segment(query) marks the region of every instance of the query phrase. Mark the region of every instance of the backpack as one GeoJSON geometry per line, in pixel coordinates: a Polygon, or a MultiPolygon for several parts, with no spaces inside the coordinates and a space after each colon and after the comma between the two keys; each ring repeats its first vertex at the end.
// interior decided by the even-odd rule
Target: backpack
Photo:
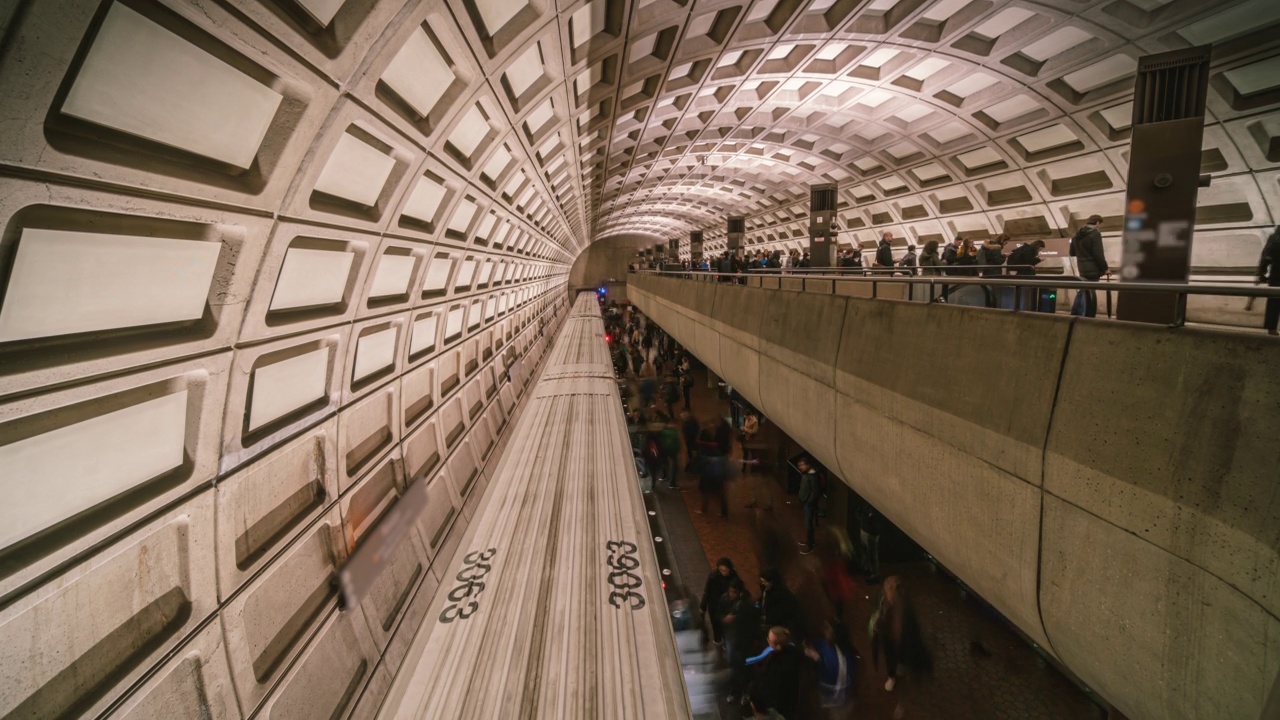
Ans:
{"type": "Polygon", "coordinates": [[[1093,226],[1086,224],[1080,227],[1072,237],[1069,242],[1069,256],[1073,257],[1077,257],[1077,246],[1079,241],[1083,239],[1088,229],[1093,226]]]}

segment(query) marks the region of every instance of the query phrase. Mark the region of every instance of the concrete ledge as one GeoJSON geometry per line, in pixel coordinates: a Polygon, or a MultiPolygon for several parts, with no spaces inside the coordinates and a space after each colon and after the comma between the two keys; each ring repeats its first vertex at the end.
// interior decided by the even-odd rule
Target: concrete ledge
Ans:
{"type": "Polygon", "coordinates": [[[901,302],[849,299],[837,367],[836,387],[841,392],[1038,486],[1042,469],[1042,452],[1071,321],[1047,315],[1016,314],[1004,311],[901,302]]]}
{"type": "Polygon", "coordinates": [[[1046,494],[1040,599],[1046,628],[1058,657],[1130,718],[1259,718],[1267,693],[1280,667],[1280,621],[1234,588],[1137,535],[1046,494]]]}
{"type": "MultiPolygon", "coordinates": [[[[1274,344],[1263,337],[847,296],[841,289],[868,286],[843,284],[830,296],[717,285],[714,304],[683,308],[674,335],[688,346],[690,333],[718,338],[714,351],[721,376],[1029,634],[1131,718],[1257,717],[1280,667],[1280,497],[1274,490],[1280,459],[1280,385],[1274,344]]],[[[664,298],[650,296],[639,306],[669,315],[664,298]]]]}
{"type": "Polygon", "coordinates": [[[1280,466],[1280,390],[1276,369],[1280,354],[1266,337],[1191,330],[1176,331],[1133,324],[1080,323],[1071,339],[1046,457],[1046,490],[1202,568],[1254,598],[1273,615],[1280,616],[1280,497],[1275,488],[1280,466]]]}

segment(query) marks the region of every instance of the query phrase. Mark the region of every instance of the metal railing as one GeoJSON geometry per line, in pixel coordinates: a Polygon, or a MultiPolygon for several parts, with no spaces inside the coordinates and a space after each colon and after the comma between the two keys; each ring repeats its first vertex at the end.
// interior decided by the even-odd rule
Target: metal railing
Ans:
{"type": "MultiPolygon", "coordinates": [[[[799,281],[801,291],[838,294],[837,286],[852,283],[870,285],[869,292],[862,297],[933,302],[947,302],[961,293],[963,288],[978,287],[986,301],[981,306],[1019,311],[1039,311],[1044,302],[1041,291],[1054,291],[1063,290],[1105,292],[1109,309],[1111,292],[1124,292],[1173,295],[1176,301],[1173,326],[1185,325],[1187,297],[1192,296],[1243,297],[1251,299],[1280,299],[1280,288],[1246,283],[1203,283],[1191,284],[1102,280],[1090,281],[1069,275],[1001,275],[975,276],[967,274],[971,270],[1009,269],[1007,265],[995,266],[962,266],[966,275],[907,275],[904,268],[812,268],[760,269],[737,273],[695,270],[656,270],[638,269],[636,273],[701,281],[733,283],[761,287],[763,279],[799,281]],[[906,297],[881,294],[882,286],[902,287],[907,286],[906,297]],[[915,287],[924,288],[919,299],[913,298],[915,287]],[[1018,289],[1038,291],[1030,295],[1018,289]],[[1001,292],[1000,288],[1011,288],[1012,292],[1001,292]]],[[[973,302],[961,302],[962,305],[977,305],[973,302]]],[[[946,269],[955,272],[955,265],[946,269]]]]}

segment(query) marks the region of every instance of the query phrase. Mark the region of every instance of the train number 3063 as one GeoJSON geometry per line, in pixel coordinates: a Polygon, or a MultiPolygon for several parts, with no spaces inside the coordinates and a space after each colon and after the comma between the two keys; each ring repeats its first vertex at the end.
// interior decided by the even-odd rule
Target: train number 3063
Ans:
{"type": "Polygon", "coordinates": [[[459,583],[448,592],[447,596],[450,603],[442,611],[438,619],[443,623],[451,623],[458,619],[465,620],[472,616],[479,608],[479,597],[485,588],[483,579],[493,567],[489,561],[498,553],[495,547],[482,551],[473,551],[464,556],[463,567],[455,576],[459,583]]]}
{"type": "Polygon", "coordinates": [[[607,578],[609,585],[613,588],[608,597],[609,602],[616,608],[628,607],[632,610],[638,610],[646,606],[645,597],[638,591],[643,584],[642,579],[631,571],[639,568],[640,563],[636,555],[638,549],[635,544],[627,541],[608,541],[605,548],[609,553],[607,560],[608,565],[612,569],[607,578]]]}

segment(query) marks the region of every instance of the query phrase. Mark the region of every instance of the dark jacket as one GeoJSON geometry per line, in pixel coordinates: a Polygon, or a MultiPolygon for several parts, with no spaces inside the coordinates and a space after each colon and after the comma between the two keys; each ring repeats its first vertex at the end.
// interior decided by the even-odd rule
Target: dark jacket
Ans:
{"type": "Polygon", "coordinates": [[[904,667],[914,676],[928,676],[933,668],[932,656],[924,642],[920,624],[909,600],[902,599],[894,606],[888,606],[882,597],[872,628],[872,658],[874,667],[879,668],[882,654],[886,659],[886,665],[891,664],[897,667],[904,667]]]}
{"type": "Polygon", "coordinates": [[[729,576],[721,575],[717,566],[710,572],[705,583],[700,605],[702,611],[707,612],[715,609],[717,604],[733,581],[739,577],[735,569],[731,569],[729,576]]]}
{"type": "Polygon", "coordinates": [[[890,242],[881,238],[876,251],[875,260],[876,264],[887,267],[894,266],[893,254],[890,242]]]}
{"type": "Polygon", "coordinates": [[[956,260],[958,248],[954,243],[948,243],[942,252],[942,262],[948,265],[954,264],[956,260]]]}
{"type": "Polygon", "coordinates": [[[919,263],[924,275],[942,275],[942,269],[945,265],[943,259],[936,253],[931,254],[927,252],[920,254],[919,263]]]}
{"type": "Polygon", "coordinates": [[[696,418],[691,416],[682,422],[681,431],[684,438],[687,449],[692,452],[696,452],[696,447],[700,426],[696,418]]]}
{"type": "Polygon", "coordinates": [[[743,658],[757,638],[759,626],[759,613],[749,595],[744,592],[735,600],[731,600],[725,595],[720,598],[715,610],[717,619],[722,625],[724,634],[737,646],[736,650],[739,659],[743,658]],[[734,616],[733,622],[726,623],[725,619],[729,615],[734,616]]]}
{"type": "MultiPolygon", "coordinates": [[[[988,241],[983,243],[982,247],[978,251],[978,264],[985,266],[999,266],[1004,264],[1005,258],[1002,248],[998,243],[988,241]]],[[[993,276],[1000,275],[1002,271],[997,267],[989,267],[981,270],[981,276],[993,276]]]]}
{"type": "Polygon", "coordinates": [[[1034,267],[1015,267],[1019,266],[1034,266],[1040,263],[1039,250],[1035,245],[1028,243],[1015,249],[1008,257],[1008,264],[1013,275],[1035,275],[1034,267]]]}
{"type": "Polygon", "coordinates": [[[819,485],[817,472],[811,468],[808,472],[802,474],[799,486],[798,497],[802,504],[813,504],[817,503],[821,493],[819,485]]]}
{"type": "Polygon", "coordinates": [[[760,601],[761,619],[761,625],[767,628],[779,625],[790,629],[794,632],[797,628],[799,619],[799,606],[795,597],[786,586],[780,574],[776,571],[767,571],[766,579],[770,580],[772,587],[766,590],[762,589],[760,601]]]}
{"type": "Polygon", "coordinates": [[[1266,281],[1270,287],[1280,287],[1280,228],[1276,229],[1268,239],[1261,256],[1257,272],[1258,281],[1266,281]]]}
{"type": "Polygon", "coordinates": [[[918,266],[918,257],[913,250],[908,250],[907,254],[900,260],[900,266],[907,269],[909,275],[916,275],[916,269],[918,266]]]}
{"type": "Polygon", "coordinates": [[[1072,254],[1076,256],[1080,275],[1089,280],[1096,280],[1109,270],[1105,255],[1101,233],[1095,226],[1086,224],[1080,228],[1072,239],[1071,244],[1072,254]]]}
{"type": "Polygon", "coordinates": [[[801,652],[795,645],[787,644],[780,649],[771,653],[763,660],[759,680],[761,688],[772,705],[784,717],[789,719],[798,717],[799,693],[801,662],[801,652]]]}

